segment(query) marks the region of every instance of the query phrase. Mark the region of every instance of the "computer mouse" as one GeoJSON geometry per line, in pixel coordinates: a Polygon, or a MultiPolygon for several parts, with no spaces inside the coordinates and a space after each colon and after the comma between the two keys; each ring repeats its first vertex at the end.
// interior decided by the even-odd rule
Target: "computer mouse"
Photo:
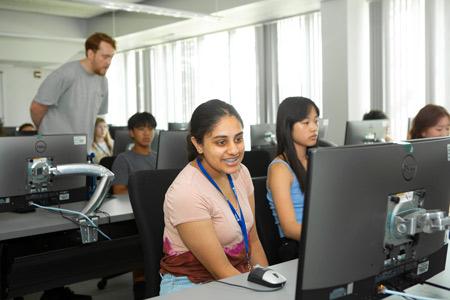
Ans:
{"type": "Polygon", "coordinates": [[[269,268],[258,267],[254,267],[250,272],[247,279],[248,281],[263,285],[263,286],[272,287],[279,287],[283,286],[286,282],[287,280],[284,276],[277,272],[269,268]]]}

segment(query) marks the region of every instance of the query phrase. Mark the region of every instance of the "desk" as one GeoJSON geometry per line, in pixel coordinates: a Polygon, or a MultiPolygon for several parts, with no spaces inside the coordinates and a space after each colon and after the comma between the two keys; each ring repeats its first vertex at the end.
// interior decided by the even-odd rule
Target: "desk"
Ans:
{"type": "MultiPolygon", "coordinates": [[[[57,214],[51,213],[38,208],[36,212],[20,214],[14,213],[0,213],[0,298],[13,297],[43,290],[76,282],[130,271],[143,266],[143,259],[138,235],[130,202],[127,195],[105,200],[100,209],[108,214],[98,213],[100,228],[113,239],[109,241],[100,237],[98,242],[87,244],[82,244],[78,226],[57,214]]],[[[74,202],[61,205],[62,208],[80,211],[84,206],[86,202],[74,202]]]]}
{"type": "MultiPolygon", "coordinates": [[[[249,300],[294,300],[295,296],[298,259],[271,266],[271,268],[281,273],[288,279],[286,284],[283,289],[272,292],[257,292],[237,287],[230,286],[216,282],[212,282],[192,288],[189,288],[182,291],[167,295],[153,298],[160,300],[172,300],[191,299],[204,300],[208,299],[221,300],[230,300],[228,299],[238,300],[242,299],[249,300]]],[[[417,285],[407,289],[408,293],[431,297],[438,299],[450,299],[450,292],[434,287],[426,285],[417,285]]],[[[429,279],[428,281],[448,287],[450,286],[450,251],[447,251],[446,270],[429,279]]],[[[264,287],[247,281],[248,274],[242,274],[225,279],[224,281],[249,287],[259,289],[268,289],[264,287]]],[[[397,296],[391,296],[384,299],[395,300],[399,300],[404,298],[397,296]]]]}

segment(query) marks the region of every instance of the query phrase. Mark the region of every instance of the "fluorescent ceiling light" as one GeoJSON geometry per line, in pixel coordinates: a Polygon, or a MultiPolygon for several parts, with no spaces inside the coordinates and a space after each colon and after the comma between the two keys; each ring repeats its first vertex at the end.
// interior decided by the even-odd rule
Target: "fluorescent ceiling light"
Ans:
{"type": "Polygon", "coordinates": [[[181,18],[191,19],[192,18],[201,18],[208,19],[217,20],[220,18],[218,17],[206,14],[188,11],[147,5],[133,3],[117,1],[107,0],[73,0],[73,1],[81,3],[99,6],[111,10],[120,10],[132,12],[143,13],[181,18]]]}

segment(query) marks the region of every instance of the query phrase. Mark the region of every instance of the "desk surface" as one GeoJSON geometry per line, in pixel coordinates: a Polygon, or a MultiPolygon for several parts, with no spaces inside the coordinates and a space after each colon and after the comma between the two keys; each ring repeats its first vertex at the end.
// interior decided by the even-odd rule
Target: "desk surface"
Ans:
{"type": "MultiPolygon", "coordinates": [[[[203,300],[214,298],[214,300],[244,299],[249,300],[294,300],[295,296],[298,259],[272,266],[271,268],[281,273],[288,279],[286,284],[283,289],[272,292],[257,292],[237,287],[230,286],[217,282],[213,282],[186,289],[182,291],[167,295],[153,298],[153,299],[170,300],[193,299],[203,300]]],[[[448,291],[427,285],[417,285],[405,290],[409,293],[439,299],[450,299],[450,292],[448,291]]],[[[428,280],[428,281],[448,287],[450,284],[450,251],[447,252],[446,270],[428,280]]],[[[259,289],[268,289],[264,287],[247,281],[247,274],[241,274],[224,280],[224,281],[249,287],[259,289]]],[[[398,296],[391,296],[384,299],[395,300],[405,299],[398,296]]]]}
{"type": "MultiPolygon", "coordinates": [[[[28,236],[73,229],[78,228],[75,224],[55,213],[52,213],[43,209],[36,209],[36,212],[24,213],[0,213],[0,241],[28,236]]],[[[111,198],[105,199],[99,210],[106,212],[109,216],[102,213],[96,213],[99,217],[99,224],[104,224],[108,222],[117,222],[134,219],[134,217],[128,195],[121,195],[111,198]]],[[[79,211],[81,211],[87,202],[83,201],[81,202],[74,202],[61,205],[62,208],[79,211]]]]}

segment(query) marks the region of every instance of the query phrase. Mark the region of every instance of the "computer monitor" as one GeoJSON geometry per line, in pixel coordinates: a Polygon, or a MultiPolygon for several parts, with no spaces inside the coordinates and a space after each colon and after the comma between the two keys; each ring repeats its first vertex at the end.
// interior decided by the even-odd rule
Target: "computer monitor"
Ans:
{"type": "Polygon", "coordinates": [[[385,119],[375,120],[353,121],[347,121],[346,125],[345,140],[345,145],[365,144],[369,144],[383,142],[385,141],[385,137],[387,133],[389,125],[389,121],[385,119]]]}
{"type": "Polygon", "coordinates": [[[28,204],[29,200],[39,204],[46,205],[86,200],[86,177],[82,175],[66,176],[56,176],[47,181],[45,177],[45,168],[35,168],[46,163],[53,166],[72,163],[86,163],[87,155],[86,134],[65,134],[63,135],[45,135],[4,137],[0,138],[0,184],[0,212],[11,211],[23,211],[32,210],[28,204]]]}
{"type": "Polygon", "coordinates": [[[183,122],[185,123],[168,123],[168,129],[169,131],[182,130],[188,130],[189,126],[189,123],[183,122]]]}
{"type": "Polygon", "coordinates": [[[15,136],[31,136],[36,135],[39,133],[35,130],[30,130],[32,131],[17,131],[15,132],[15,136]]]}
{"type": "Polygon", "coordinates": [[[7,126],[3,126],[1,132],[2,132],[2,136],[15,136],[16,128],[17,127],[7,126]]]}
{"type": "Polygon", "coordinates": [[[188,131],[161,131],[159,134],[157,156],[156,169],[182,169],[188,162],[187,145],[187,141],[188,131]]]}
{"type": "Polygon", "coordinates": [[[272,147],[276,146],[277,142],[276,137],[276,124],[258,124],[256,125],[251,125],[250,127],[251,149],[258,149],[266,147],[272,147]]]}
{"type": "Polygon", "coordinates": [[[380,299],[376,288],[381,284],[402,290],[427,279],[444,270],[447,248],[444,242],[445,231],[430,232],[434,230],[427,226],[424,210],[448,211],[450,171],[450,162],[448,158],[450,138],[413,141],[409,144],[379,144],[322,148],[314,148],[310,150],[302,232],[300,240],[296,296],[296,300],[323,299],[380,299]]]}

